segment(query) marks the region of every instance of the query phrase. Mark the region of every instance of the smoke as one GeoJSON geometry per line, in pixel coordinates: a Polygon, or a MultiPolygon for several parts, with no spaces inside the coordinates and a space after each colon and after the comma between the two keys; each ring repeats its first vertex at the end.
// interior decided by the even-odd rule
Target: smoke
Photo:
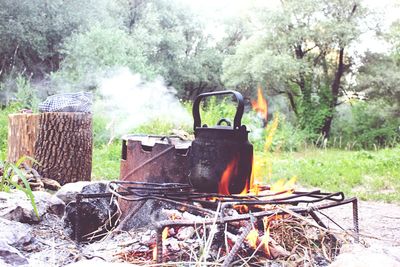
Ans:
{"type": "Polygon", "coordinates": [[[151,82],[146,81],[138,74],[132,74],[126,67],[115,71],[108,77],[100,80],[99,87],[99,92],[101,96],[101,100],[96,102],[95,112],[107,118],[109,123],[108,128],[111,128],[112,135],[119,136],[129,133],[132,129],[156,119],[160,122],[173,124],[174,128],[188,127],[191,123],[192,119],[188,112],[177,98],[175,88],[165,86],[163,79],[159,78],[151,82]]]}

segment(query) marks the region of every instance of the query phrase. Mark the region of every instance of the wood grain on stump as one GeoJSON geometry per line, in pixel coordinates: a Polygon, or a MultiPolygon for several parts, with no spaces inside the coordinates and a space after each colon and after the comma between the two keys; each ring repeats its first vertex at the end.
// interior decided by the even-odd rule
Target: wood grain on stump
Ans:
{"type": "MultiPolygon", "coordinates": [[[[8,148],[7,161],[15,163],[22,157],[25,156],[34,157],[35,151],[35,144],[37,139],[39,120],[39,114],[24,114],[10,114],[8,117],[9,124],[8,125],[8,148]]],[[[30,166],[31,162],[27,161],[30,166]]]]}
{"type": "Polygon", "coordinates": [[[36,143],[34,158],[40,164],[34,164],[34,168],[38,171],[41,176],[50,178],[58,181],[61,185],[72,182],[81,181],[89,181],[91,177],[92,151],[92,116],[88,113],[61,112],[40,113],[38,135],[36,143]]]}

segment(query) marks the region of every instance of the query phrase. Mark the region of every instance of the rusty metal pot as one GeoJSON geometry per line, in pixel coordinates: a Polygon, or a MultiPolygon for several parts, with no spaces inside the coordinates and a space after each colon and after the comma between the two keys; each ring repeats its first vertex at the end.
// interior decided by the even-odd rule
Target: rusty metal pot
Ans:
{"type": "MultiPolygon", "coordinates": [[[[248,132],[245,126],[241,124],[244,108],[243,96],[238,91],[222,91],[206,93],[198,95],[194,102],[193,107],[194,127],[195,139],[192,143],[190,157],[190,169],[189,180],[193,187],[200,192],[208,192],[212,193],[217,192],[219,187],[222,176],[227,176],[228,182],[229,193],[241,193],[250,180],[253,156],[253,146],[248,140],[248,132]],[[201,100],[206,97],[221,95],[233,94],[236,98],[238,104],[232,127],[229,119],[223,118],[213,127],[209,127],[206,125],[201,126],[201,121],[199,107],[201,100]],[[232,168],[230,173],[225,172],[229,164],[232,168]],[[226,125],[221,125],[225,122],[226,125]]],[[[228,193],[227,191],[219,193],[228,193]]]]}

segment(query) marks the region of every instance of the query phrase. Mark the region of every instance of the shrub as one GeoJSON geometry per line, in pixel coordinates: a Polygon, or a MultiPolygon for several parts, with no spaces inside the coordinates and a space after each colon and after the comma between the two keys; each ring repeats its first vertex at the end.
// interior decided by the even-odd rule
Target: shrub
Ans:
{"type": "Polygon", "coordinates": [[[155,73],[152,67],[148,65],[147,60],[141,49],[140,45],[136,44],[126,31],[122,28],[115,26],[103,27],[105,25],[95,24],[87,31],[83,33],[77,33],[67,38],[62,51],[65,57],[58,72],[52,74],[52,79],[55,86],[67,90],[76,90],[76,88],[65,88],[65,81],[76,86],[76,82],[87,88],[96,87],[98,75],[103,72],[121,66],[127,67],[135,73],[139,73],[147,77],[153,77],[155,73]]]}
{"type": "Polygon", "coordinates": [[[393,114],[391,108],[385,103],[381,101],[373,102],[362,102],[360,101],[353,104],[349,114],[337,117],[334,121],[332,132],[334,137],[342,139],[342,144],[352,144],[351,147],[358,149],[369,149],[387,147],[387,146],[392,147],[399,143],[400,139],[400,134],[399,130],[400,123],[400,119],[393,114]]]}
{"type": "Polygon", "coordinates": [[[15,96],[16,100],[23,108],[30,109],[34,111],[38,111],[38,105],[40,101],[37,95],[37,90],[31,86],[30,81],[30,80],[19,74],[16,78],[15,81],[17,90],[15,96]]]}
{"type": "Polygon", "coordinates": [[[21,104],[17,102],[13,102],[8,106],[0,110],[0,152],[1,152],[5,154],[7,149],[8,129],[8,115],[12,113],[14,113],[21,109],[21,104]]]}

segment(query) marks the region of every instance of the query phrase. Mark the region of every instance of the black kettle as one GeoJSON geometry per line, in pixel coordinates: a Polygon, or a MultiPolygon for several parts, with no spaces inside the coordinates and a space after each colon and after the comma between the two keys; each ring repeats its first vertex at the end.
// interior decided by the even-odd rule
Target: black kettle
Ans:
{"type": "Polygon", "coordinates": [[[245,126],[241,124],[244,108],[243,96],[238,91],[227,90],[200,94],[196,98],[193,105],[194,128],[195,140],[192,142],[190,156],[190,168],[189,181],[198,192],[233,194],[241,193],[249,183],[252,169],[253,153],[253,147],[248,138],[248,132],[245,126]],[[201,126],[201,121],[199,107],[201,100],[206,97],[221,95],[233,94],[236,98],[238,104],[232,127],[230,120],[222,117],[215,126],[209,127],[206,125],[201,126]],[[220,189],[225,186],[225,189],[220,189]]]}

